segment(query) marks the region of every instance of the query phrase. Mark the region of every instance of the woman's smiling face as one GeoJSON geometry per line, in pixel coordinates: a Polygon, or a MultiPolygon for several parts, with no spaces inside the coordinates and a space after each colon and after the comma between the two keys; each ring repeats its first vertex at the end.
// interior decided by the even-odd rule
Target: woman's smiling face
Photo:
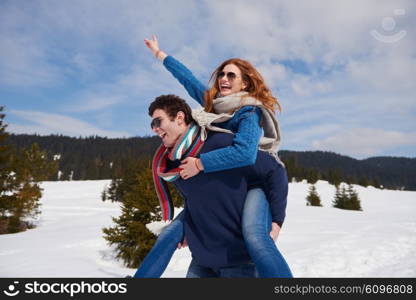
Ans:
{"type": "Polygon", "coordinates": [[[245,89],[247,85],[245,81],[243,80],[242,75],[240,69],[236,65],[232,64],[227,64],[222,70],[222,71],[217,74],[217,80],[220,93],[221,97],[230,95],[241,91],[245,89]]]}

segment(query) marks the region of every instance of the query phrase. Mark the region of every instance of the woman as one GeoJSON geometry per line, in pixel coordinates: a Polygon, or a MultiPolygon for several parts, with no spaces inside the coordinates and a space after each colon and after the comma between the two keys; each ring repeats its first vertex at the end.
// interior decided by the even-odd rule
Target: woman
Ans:
{"type": "MultiPolygon", "coordinates": [[[[199,158],[189,157],[182,161],[180,177],[187,179],[198,174],[200,171],[211,172],[241,167],[254,164],[260,141],[260,148],[269,152],[280,162],[277,156],[277,147],[280,139],[277,123],[272,112],[276,106],[280,109],[279,104],[266,86],[262,77],[249,62],[239,59],[231,59],[224,62],[214,71],[211,78],[213,85],[209,90],[201,84],[185,66],[159,49],[157,38],[154,35],[152,39],[145,39],[145,44],[152,52],[155,57],[162,61],[164,65],[180,82],[192,97],[205,108],[205,112],[218,113],[224,122],[218,123],[218,119],[206,125],[209,129],[230,131],[236,134],[232,146],[202,154],[199,158]],[[261,140],[262,129],[259,124],[262,120],[265,135],[270,137],[261,140]]],[[[248,191],[244,209],[242,222],[244,238],[249,252],[255,264],[260,277],[292,277],[291,272],[284,259],[276,247],[274,241],[277,237],[284,218],[285,202],[282,213],[282,206],[277,203],[269,203],[261,189],[257,188],[248,191]]],[[[172,223],[159,237],[157,242],[136,273],[134,277],[159,277],[162,273],[175,249],[176,241],[182,240],[182,213],[172,223]]],[[[285,201],[287,195],[282,195],[285,201]]],[[[179,243],[178,248],[184,245],[179,243]]]]}

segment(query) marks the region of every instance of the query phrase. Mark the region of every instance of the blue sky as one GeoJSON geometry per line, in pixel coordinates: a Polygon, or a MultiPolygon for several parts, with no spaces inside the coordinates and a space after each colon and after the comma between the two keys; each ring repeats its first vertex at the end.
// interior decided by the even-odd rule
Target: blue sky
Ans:
{"type": "Polygon", "coordinates": [[[251,61],[264,76],[268,85],[279,99],[284,110],[278,117],[282,132],[282,149],[302,151],[315,150],[331,151],[357,158],[376,156],[399,156],[416,157],[416,76],[415,1],[263,1],[216,1],[122,1],[91,0],[87,1],[17,1],[1,0],[0,5],[0,105],[6,106],[8,131],[16,133],[61,134],[73,136],[86,136],[95,135],[113,137],[151,135],[147,106],[157,95],[173,93],[183,97],[196,109],[196,104],[158,61],[153,58],[143,42],[144,38],[156,34],[162,49],[187,65],[202,82],[207,83],[212,71],[223,61],[231,57],[239,57],[251,61]]]}

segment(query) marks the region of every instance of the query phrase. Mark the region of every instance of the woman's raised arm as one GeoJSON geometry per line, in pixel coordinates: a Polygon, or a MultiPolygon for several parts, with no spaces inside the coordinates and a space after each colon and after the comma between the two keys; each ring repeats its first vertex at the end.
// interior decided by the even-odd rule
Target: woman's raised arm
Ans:
{"type": "Polygon", "coordinates": [[[164,51],[160,50],[157,38],[154,34],[151,39],[144,39],[145,44],[156,58],[163,62],[163,64],[168,71],[178,80],[187,91],[190,96],[197,101],[200,105],[204,106],[204,94],[207,87],[199,81],[192,73],[189,69],[180,62],[171,56],[168,56],[164,51]]]}

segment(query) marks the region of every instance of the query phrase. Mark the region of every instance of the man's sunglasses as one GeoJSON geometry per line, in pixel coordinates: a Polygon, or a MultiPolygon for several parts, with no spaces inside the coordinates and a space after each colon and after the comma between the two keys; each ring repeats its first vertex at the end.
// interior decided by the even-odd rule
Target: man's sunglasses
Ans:
{"type": "Polygon", "coordinates": [[[237,75],[233,72],[227,72],[227,73],[223,71],[221,71],[220,73],[219,71],[217,78],[218,80],[224,77],[224,76],[228,77],[226,78],[231,81],[232,80],[236,79],[237,75]]]}
{"type": "Polygon", "coordinates": [[[156,118],[152,120],[150,125],[152,129],[157,128],[159,128],[161,124],[161,120],[162,121],[160,118],[156,118]]]}

